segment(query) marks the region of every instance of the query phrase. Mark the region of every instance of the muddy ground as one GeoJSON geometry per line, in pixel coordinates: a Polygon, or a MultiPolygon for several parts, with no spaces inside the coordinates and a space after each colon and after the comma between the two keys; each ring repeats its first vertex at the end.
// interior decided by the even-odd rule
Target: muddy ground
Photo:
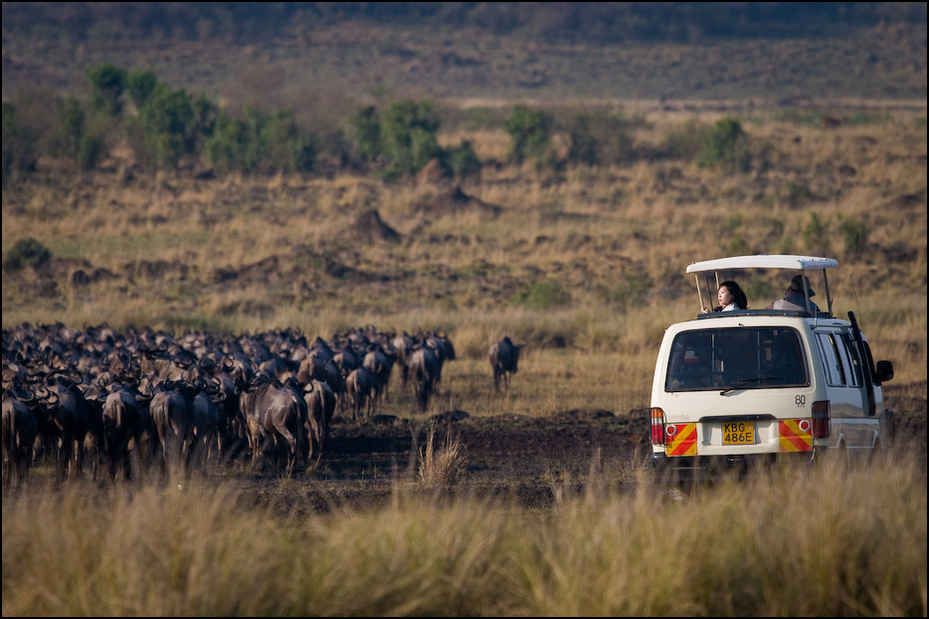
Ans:
{"type": "MultiPolygon", "coordinates": [[[[270,474],[241,474],[236,477],[242,487],[253,491],[257,501],[284,501],[283,508],[302,504],[308,509],[324,511],[341,507],[368,507],[386,504],[397,487],[426,492],[510,499],[527,508],[550,506],[557,494],[583,491],[596,471],[597,478],[623,491],[635,487],[636,473],[649,458],[648,410],[617,414],[603,410],[571,410],[546,419],[511,415],[475,418],[462,411],[448,411],[436,417],[433,447],[436,451],[444,449],[447,436],[459,457],[454,475],[444,483],[426,484],[419,478],[417,454],[426,449],[430,424],[426,422],[415,428],[406,420],[384,417],[363,424],[343,422],[336,418],[325,454],[315,471],[301,473],[287,483],[286,499],[282,497],[280,477],[270,474]]],[[[894,457],[916,456],[926,472],[927,416],[926,384],[885,386],[886,402],[896,413],[897,443],[894,457]]]]}

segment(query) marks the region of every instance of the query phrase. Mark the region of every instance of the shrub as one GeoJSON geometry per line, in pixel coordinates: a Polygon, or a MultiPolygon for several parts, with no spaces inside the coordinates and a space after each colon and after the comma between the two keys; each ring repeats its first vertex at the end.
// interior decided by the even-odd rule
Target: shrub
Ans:
{"type": "Polygon", "coordinates": [[[291,110],[279,110],[269,114],[263,114],[247,106],[244,120],[222,114],[217,121],[215,129],[205,142],[204,149],[209,160],[222,172],[236,171],[244,173],[262,172],[269,173],[308,172],[314,168],[316,156],[316,147],[312,137],[300,131],[291,110]]]}
{"type": "Polygon", "coordinates": [[[32,237],[27,237],[16,241],[7,254],[6,259],[3,264],[3,270],[9,272],[17,272],[28,266],[35,268],[40,266],[48,262],[52,256],[51,252],[41,243],[32,237]]]}
{"type": "Polygon", "coordinates": [[[354,144],[356,156],[363,161],[368,162],[373,161],[380,152],[380,121],[376,109],[371,105],[358,110],[348,120],[348,133],[354,144]]]}
{"type": "Polygon", "coordinates": [[[81,138],[81,140],[76,158],[77,165],[83,170],[91,170],[96,164],[104,148],[103,140],[94,136],[86,135],[81,138]]]}
{"type": "Polygon", "coordinates": [[[827,223],[820,220],[818,214],[814,212],[810,214],[810,220],[803,232],[803,236],[806,247],[810,250],[813,255],[828,255],[831,251],[831,245],[829,237],[829,228],[827,223]]]}
{"type": "Polygon", "coordinates": [[[700,150],[696,157],[696,162],[699,167],[708,168],[721,168],[733,171],[746,171],[749,167],[751,159],[747,147],[747,136],[736,119],[730,118],[723,118],[716,122],[702,137],[700,150]]]}
{"type": "Polygon", "coordinates": [[[846,253],[852,256],[859,256],[863,253],[867,246],[868,240],[868,230],[865,223],[855,218],[846,218],[841,221],[840,227],[844,240],[844,245],[846,253]]]}
{"type": "Polygon", "coordinates": [[[38,159],[38,132],[35,128],[19,122],[17,118],[17,108],[6,102],[2,102],[2,167],[3,180],[5,184],[11,172],[33,170],[38,159]]]}
{"type": "Polygon", "coordinates": [[[551,143],[552,120],[551,116],[541,111],[516,104],[512,115],[506,120],[504,128],[513,140],[508,157],[509,161],[516,163],[520,163],[530,158],[542,160],[548,151],[551,143]]]}
{"type": "Polygon", "coordinates": [[[575,164],[595,165],[620,164],[629,162],[633,157],[633,139],[626,128],[627,120],[621,115],[598,113],[578,115],[569,131],[569,148],[567,158],[570,163],[575,164]]]}
{"type": "Polygon", "coordinates": [[[158,83],[157,77],[152,70],[138,70],[130,71],[126,78],[126,90],[129,97],[137,108],[141,108],[149,99],[158,83]]]}
{"type": "Polygon", "coordinates": [[[126,71],[122,68],[109,63],[101,63],[90,67],[86,71],[86,76],[91,87],[91,101],[94,107],[113,116],[119,116],[122,110],[122,95],[125,88],[126,78],[126,71]]]}
{"type": "Polygon", "coordinates": [[[517,293],[514,298],[515,303],[531,309],[545,310],[564,305],[568,303],[571,299],[571,295],[560,282],[551,281],[531,282],[517,293]]]}
{"type": "Polygon", "coordinates": [[[637,306],[644,304],[646,297],[653,286],[652,282],[648,276],[641,273],[633,272],[626,275],[612,295],[612,301],[620,312],[625,313],[637,306]]]}
{"type": "Polygon", "coordinates": [[[447,156],[448,164],[457,178],[461,179],[473,177],[478,178],[481,173],[481,164],[474,150],[470,141],[465,140],[458,147],[452,147],[447,150],[447,156]]]}
{"type": "Polygon", "coordinates": [[[662,140],[662,145],[669,153],[673,157],[684,160],[691,160],[695,159],[700,150],[703,137],[707,130],[706,126],[696,119],[692,119],[679,129],[670,131],[662,140]]]}

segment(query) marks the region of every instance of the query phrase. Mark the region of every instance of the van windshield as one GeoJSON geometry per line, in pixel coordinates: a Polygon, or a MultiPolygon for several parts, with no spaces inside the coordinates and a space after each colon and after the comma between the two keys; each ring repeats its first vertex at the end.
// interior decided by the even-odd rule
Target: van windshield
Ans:
{"type": "Polygon", "coordinates": [[[740,327],[689,331],[678,334],[673,341],[669,365],[666,375],[665,392],[749,389],[808,386],[809,382],[807,367],[802,350],[799,333],[795,329],[780,327],[740,327]]]}

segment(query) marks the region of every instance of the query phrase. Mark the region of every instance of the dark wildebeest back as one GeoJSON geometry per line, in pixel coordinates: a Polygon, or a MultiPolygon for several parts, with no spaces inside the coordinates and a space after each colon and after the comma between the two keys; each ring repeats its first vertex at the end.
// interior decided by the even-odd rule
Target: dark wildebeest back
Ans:
{"type": "Polygon", "coordinates": [[[504,383],[506,392],[508,393],[511,376],[518,372],[518,364],[520,351],[526,344],[515,345],[507,335],[502,340],[491,347],[489,353],[489,359],[493,371],[495,390],[499,393],[501,382],[504,383]]]}
{"type": "Polygon", "coordinates": [[[305,465],[308,456],[306,426],[307,422],[307,406],[302,394],[295,386],[296,380],[290,380],[285,383],[269,382],[264,379],[256,379],[255,384],[241,385],[240,408],[246,418],[253,463],[263,458],[267,449],[272,446],[279,461],[283,456],[285,473],[292,474],[298,462],[305,465]]]}
{"type": "Polygon", "coordinates": [[[315,447],[317,465],[320,460],[328,437],[330,424],[336,407],[337,401],[335,393],[331,387],[325,382],[317,379],[313,379],[304,387],[304,398],[307,404],[310,457],[315,447]]]}
{"type": "Polygon", "coordinates": [[[434,392],[440,369],[440,362],[433,348],[426,346],[415,348],[410,356],[409,361],[409,379],[413,384],[418,403],[422,411],[427,409],[430,398],[434,392]]]}

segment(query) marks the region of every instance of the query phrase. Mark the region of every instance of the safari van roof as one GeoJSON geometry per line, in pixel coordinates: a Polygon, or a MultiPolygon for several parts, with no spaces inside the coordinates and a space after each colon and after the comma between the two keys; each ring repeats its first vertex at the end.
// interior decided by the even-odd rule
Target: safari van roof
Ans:
{"type": "Polygon", "coordinates": [[[686,273],[699,273],[712,271],[736,269],[781,269],[804,270],[821,270],[838,267],[838,263],[835,259],[819,257],[792,255],[750,255],[724,258],[693,263],[687,267],[686,273]]]}
{"type": "MultiPolygon", "coordinates": [[[[736,256],[692,263],[686,269],[686,273],[695,275],[699,303],[703,308],[698,273],[715,273],[716,286],[719,287],[719,271],[746,269],[778,269],[799,271],[805,274],[806,271],[821,271],[824,290],[828,310],[825,314],[831,316],[833,300],[829,291],[825,270],[838,267],[838,262],[834,259],[821,257],[794,255],[762,255],[736,256]]],[[[712,296],[708,290],[708,295],[712,296]]]]}

